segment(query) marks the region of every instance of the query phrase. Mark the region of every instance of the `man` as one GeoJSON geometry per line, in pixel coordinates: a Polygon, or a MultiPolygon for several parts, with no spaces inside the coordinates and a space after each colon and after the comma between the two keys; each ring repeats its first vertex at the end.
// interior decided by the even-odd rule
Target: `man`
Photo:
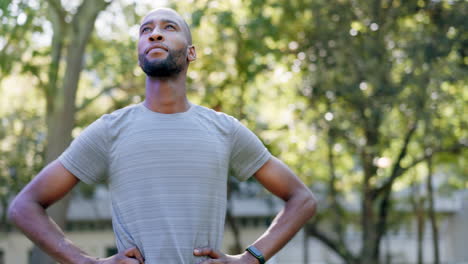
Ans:
{"type": "Polygon", "coordinates": [[[174,10],[163,8],[149,13],[142,21],[138,46],[139,64],[146,75],[146,97],[143,103],[121,109],[100,118],[87,128],[58,159],[47,166],[26,186],[13,202],[9,211],[10,218],[28,237],[60,263],[140,263],[155,264],[262,263],[270,258],[284,246],[315,212],[316,203],[311,192],[282,162],[271,156],[255,135],[234,118],[191,103],[186,98],[186,76],[189,63],[196,59],[196,52],[191,40],[191,33],[185,21],[174,10]],[[98,259],[88,255],[73,244],[46,214],[45,209],[68,193],[79,181],[93,183],[108,180],[111,198],[113,228],[119,253],[106,259],[98,259]],[[285,206],[265,233],[243,253],[238,255],[227,255],[220,252],[226,206],[226,189],[228,172],[242,181],[253,175],[268,190],[285,201],[285,206]]]}

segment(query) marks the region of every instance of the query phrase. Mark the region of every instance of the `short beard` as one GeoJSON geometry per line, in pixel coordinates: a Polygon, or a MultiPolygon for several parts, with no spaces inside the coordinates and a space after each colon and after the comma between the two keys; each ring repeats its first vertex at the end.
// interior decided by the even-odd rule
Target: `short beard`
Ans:
{"type": "Polygon", "coordinates": [[[166,59],[156,59],[152,61],[148,60],[145,54],[139,54],[140,67],[148,76],[158,78],[167,78],[171,77],[176,76],[183,70],[185,65],[177,62],[186,56],[186,49],[179,49],[181,50],[168,51],[168,55],[167,55],[166,59]]]}

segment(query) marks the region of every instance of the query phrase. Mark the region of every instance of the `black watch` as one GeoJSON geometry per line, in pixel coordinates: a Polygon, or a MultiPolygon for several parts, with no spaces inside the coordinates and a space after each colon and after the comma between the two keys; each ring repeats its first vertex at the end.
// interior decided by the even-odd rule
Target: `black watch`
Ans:
{"type": "Polygon", "coordinates": [[[265,263],[265,259],[263,255],[260,250],[253,246],[249,246],[246,250],[247,251],[256,258],[257,258],[260,264],[264,264],[265,263]]]}

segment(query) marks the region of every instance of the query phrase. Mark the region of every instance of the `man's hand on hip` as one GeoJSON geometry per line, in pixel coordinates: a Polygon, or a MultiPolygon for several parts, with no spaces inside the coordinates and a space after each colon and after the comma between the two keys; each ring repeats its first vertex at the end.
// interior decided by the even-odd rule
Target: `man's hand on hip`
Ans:
{"type": "Polygon", "coordinates": [[[228,255],[221,252],[217,250],[209,248],[196,248],[193,254],[196,256],[207,256],[211,258],[211,259],[203,261],[196,264],[258,264],[258,260],[247,252],[237,255],[228,255]]]}
{"type": "Polygon", "coordinates": [[[95,264],[144,264],[144,259],[142,255],[139,250],[135,247],[126,250],[108,258],[98,260],[95,264]]]}

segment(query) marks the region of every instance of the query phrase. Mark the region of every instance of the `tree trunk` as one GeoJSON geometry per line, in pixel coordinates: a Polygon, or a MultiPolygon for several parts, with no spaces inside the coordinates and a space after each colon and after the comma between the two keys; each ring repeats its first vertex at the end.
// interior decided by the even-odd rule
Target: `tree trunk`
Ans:
{"type": "Polygon", "coordinates": [[[309,234],[307,230],[307,224],[303,229],[303,264],[309,264],[309,234]]]}
{"type": "Polygon", "coordinates": [[[362,245],[360,259],[361,263],[372,263],[376,264],[379,262],[380,232],[384,233],[384,231],[379,229],[379,215],[377,214],[376,207],[375,187],[372,181],[376,176],[377,172],[377,168],[374,163],[374,159],[379,156],[378,149],[379,132],[378,129],[381,124],[381,114],[379,110],[366,107],[360,109],[360,114],[365,134],[366,144],[361,151],[361,162],[363,165],[363,169],[364,177],[362,191],[361,211],[362,245]],[[366,116],[365,111],[370,111],[372,115],[366,116]]]}
{"type": "Polygon", "coordinates": [[[419,197],[419,199],[416,199],[416,206],[415,210],[417,222],[417,262],[418,264],[422,264],[424,263],[423,254],[424,232],[425,228],[425,220],[424,205],[424,201],[422,197],[419,197]]]}
{"type": "Polygon", "coordinates": [[[435,264],[439,264],[440,262],[439,247],[439,237],[437,221],[435,213],[434,203],[433,180],[433,173],[432,158],[427,159],[428,172],[427,183],[427,187],[429,207],[428,213],[429,215],[432,232],[432,237],[434,257],[433,262],[435,264]]]}
{"type": "MultiPolygon", "coordinates": [[[[49,0],[49,4],[54,14],[51,20],[53,25],[54,33],[52,52],[52,63],[49,74],[49,85],[45,90],[47,102],[47,128],[48,128],[46,156],[46,163],[49,163],[57,158],[66,148],[70,143],[72,138],[71,133],[74,126],[76,109],[75,100],[80,76],[83,66],[83,60],[86,45],[93,30],[95,21],[99,13],[106,8],[109,3],[103,0],[84,0],[78,9],[71,22],[67,24],[63,21],[64,11],[59,1],[49,0]],[[66,48],[65,71],[61,84],[58,82],[60,57],[65,37],[69,40],[69,44],[66,48]],[[68,31],[69,35],[63,36],[64,28],[68,31]]],[[[60,201],[49,208],[48,213],[61,228],[65,228],[67,212],[70,197],[68,195],[60,201]]],[[[31,258],[33,263],[42,264],[49,264],[56,263],[49,256],[36,247],[34,247],[31,258]]]]}
{"type": "Polygon", "coordinates": [[[242,253],[243,249],[242,248],[240,230],[235,219],[235,218],[232,213],[232,188],[235,183],[231,181],[229,181],[228,185],[227,200],[228,204],[226,212],[226,220],[229,225],[230,225],[234,240],[234,244],[230,250],[233,251],[228,253],[232,254],[238,254],[242,253]]]}
{"type": "Polygon", "coordinates": [[[231,251],[230,254],[238,254],[242,253],[243,249],[242,248],[240,235],[240,231],[234,217],[231,212],[231,209],[228,208],[226,212],[226,219],[231,228],[233,234],[234,240],[234,245],[230,248],[228,249],[231,251]]]}
{"type": "Polygon", "coordinates": [[[423,243],[424,239],[425,221],[425,198],[421,195],[418,183],[414,182],[411,184],[411,188],[412,194],[411,192],[410,200],[413,211],[415,215],[415,219],[417,244],[417,261],[416,263],[420,264],[424,264],[423,253],[423,243]]]}
{"type": "MultiPolygon", "coordinates": [[[[373,263],[377,264],[379,260],[375,260],[374,257],[375,248],[380,245],[376,245],[377,240],[376,227],[377,226],[375,213],[374,206],[375,201],[372,192],[373,190],[370,183],[371,178],[375,175],[371,173],[365,169],[364,174],[364,181],[362,193],[361,209],[362,245],[360,256],[360,263],[373,263]]],[[[372,166],[372,157],[368,157],[368,154],[363,154],[363,160],[365,165],[367,162],[367,167],[372,166]]]]}
{"type": "Polygon", "coordinates": [[[417,202],[416,208],[417,228],[417,263],[419,264],[423,264],[424,260],[423,259],[423,249],[425,222],[425,217],[422,198],[421,200],[421,197],[417,202]]]}
{"type": "MultiPolygon", "coordinates": [[[[331,210],[332,222],[333,228],[336,233],[338,238],[341,242],[341,243],[345,244],[345,227],[346,223],[343,222],[344,218],[344,212],[340,203],[339,202],[339,197],[340,193],[337,189],[337,176],[335,162],[335,156],[333,150],[335,143],[335,137],[336,137],[334,129],[332,127],[328,127],[327,136],[327,159],[328,171],[329,175],[328,198],[329,207],[331,210]]],[[[333,112],[331,101],[327,101],[327,109],[329,112],[333,112]]]]}
{"type": "Polygon", "coordinates": [[[307,226],[307,236],[313,236],[319,240],[331,250],[337,254],[343,261],[344,263],[349,264],[356,264],[365,263],[358,259],[360,258],[355,257],[346,244],[341,243],[341,241],[336,239],[329,236],[326,231],[324,231],[318,227],[316,223],[312,223],[307,226]]]}

